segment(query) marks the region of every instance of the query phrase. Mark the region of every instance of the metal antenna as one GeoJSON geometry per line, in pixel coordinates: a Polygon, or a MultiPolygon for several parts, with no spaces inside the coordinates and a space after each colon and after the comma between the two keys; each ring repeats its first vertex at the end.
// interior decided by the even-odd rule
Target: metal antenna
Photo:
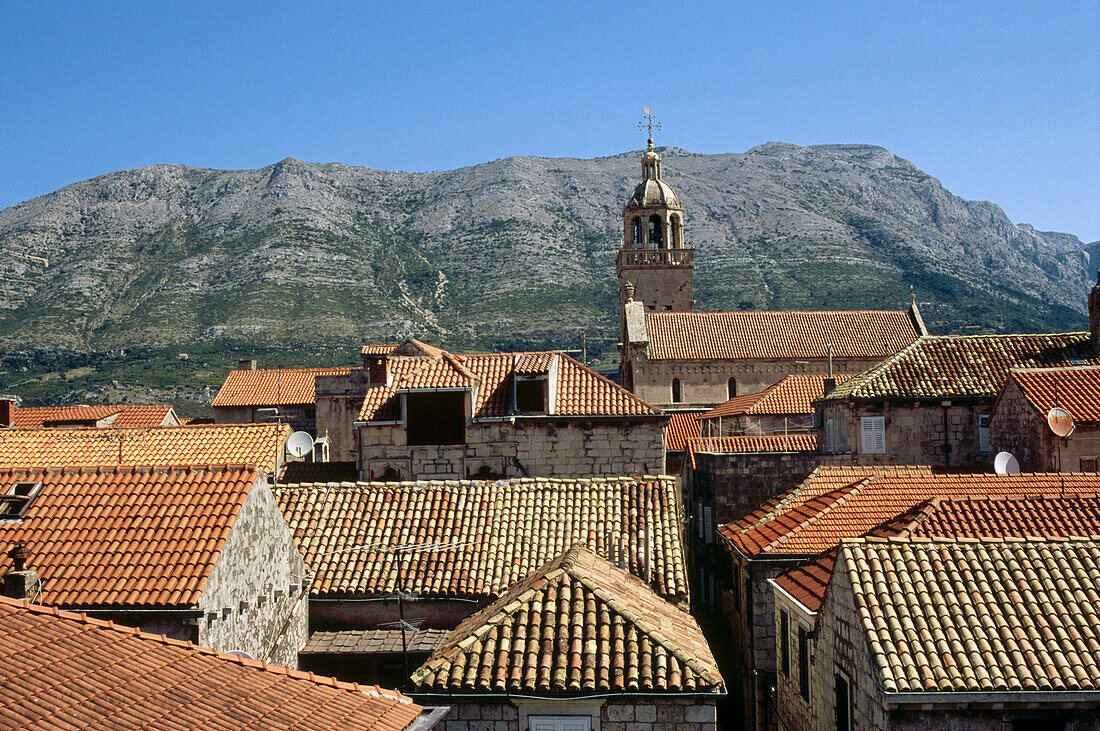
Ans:
{"type": "Polygon", "coordinates": [[[649,139],[652,140],[654,130],[660,132],[662,128],[661,124],[651,112],[649,107],[644,107],[643,120],[638,124],[639,130],[646,131],[649,139]]]}

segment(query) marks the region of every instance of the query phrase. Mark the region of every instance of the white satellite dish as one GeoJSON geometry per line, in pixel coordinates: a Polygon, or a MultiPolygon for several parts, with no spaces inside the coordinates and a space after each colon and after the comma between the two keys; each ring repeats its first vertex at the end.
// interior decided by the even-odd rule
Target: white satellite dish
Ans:
{"type": "Polygon", "coordinates": [[[230,650],[225,653],[227,654],[237,656],[249,660],[255,660],[248,652],[241,650],[230,650]]]}
{"type": "Polygon", "coordinates": [[[1070,413],[1065,409],[1058,407],[1052,407],[1047,414],[1047,423],[1052,432],[1059,437],[1065,438],[1069,436],[1073,431],[1075,427],[1074,421],[1070,413]]]}
{"type": "Polygon", "coordinates": [[[302,431],[295,431],[286,439],[286,449],[289,454],[295,457],[304,457],[312,452],[314,445],[314,439],[309,433],[302,431]]]}
{"type": "Polygon", "coordinates": [[[1020,474],[1020,466],[1017,459],[1011,453],[1002,451],[995,456],[994,463],[994,469],[997,474],[1020,474]]]}

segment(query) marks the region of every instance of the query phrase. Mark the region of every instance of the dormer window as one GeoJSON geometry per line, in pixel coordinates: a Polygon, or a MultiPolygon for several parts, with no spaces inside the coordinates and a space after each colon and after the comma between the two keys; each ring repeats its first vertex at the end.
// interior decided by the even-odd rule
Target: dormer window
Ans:
{"type": "Polygon", "coordinates": [[[438,392],[414,392],[405,394],[407,437],[407,445],[440,445],[465,443],[465,415],[466,393],[461,391],[442,391],[438,392]]]}
{"type": "Polygon", "coordinates": [[[0,519],[17,519],[22,517],[39,492],[42,485],[42,482],[17,482],[4,494],[0,496],[0,519]]]}
{"type": "Polygon", "coordinates": [[[516,378],[516,411],[523,413],[545,413],[547,409],[547,380],[545,376],[529,378],[516,378]]]}

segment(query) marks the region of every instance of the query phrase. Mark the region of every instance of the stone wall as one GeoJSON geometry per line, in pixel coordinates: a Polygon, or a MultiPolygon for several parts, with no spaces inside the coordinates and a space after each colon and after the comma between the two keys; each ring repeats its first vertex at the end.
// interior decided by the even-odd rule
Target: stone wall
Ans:
{"type": "Polygon", "coordinates": [[[451,710],[436,728],[442,731],[511,731],[528,729],[531,716],[574,716],[587,717],[593,731],[671,731],[676,728],[688,731],[713,731],[716,727],[716,696],[627,696],[592,699],[579,698],[547,699],[519,698],[510,701],[503,693],[500,701],[494,702],[483,700],[467,702],[451,697],[420,696],[412,693],[417,702],[428,705],[451,705],[451,710]]]}
{"type": "Polygon", "coordinates": [[[358,418],[367,386],[365,382],[368,372],[364,369],[353,369],[349,375],[319,376],[315,378],[316,408],[316,426],[319,435],[328,435],[330,439],[330,460],[335,461],[356,461],[356,429],[354,423],[358,418]]]}
{"type": "Polygon", "coordinates": [[[316,436],[316,416],[314,404],[302,405],[270,407],[277,408],[277,416],[258,418],[257,413],[258,407],[215,407],[215,423],[222,424],[261,423],[271,423],[275,422],[288,424],[296,431],[305,431],[316,436]]]}
{"type": "Polygon", "coordinates": [[[199,601],[199,607],[205,614],[198,622],[198,644],[220,650],[243,650],[256,659],[296,667],[298,650],[306,643],[308,607],[306,567],[283,515],[266,481],[261,478],[252,488],[241,509],[199,601]]]}
{"type": "Polygon", "coordinates": [[[967,402],[947,401],[951,406],[943,406],[941,402],[873,403],[829,402],[824,406],[822,422],[826,427],[832,419],[834,437],[833,452],[856,454],[858,465],[897,464],[944,466],[990,466],[992,458],[990,451],[982,452],[979,447],[979,416],[992,412],[993,399],[975,399],[967,402]],[[861,452],[861,416],[885,416],[885,454],[865,454],[861,452]]]}
{"type": "Polygon", "coordinates": [[[997,403],[990,425],[991,452],[1007,451],[1016,456],[1023,472],[1082,472],[1081,457],[1092,458],[1100,456],[1100,427],[1089,424],[1078,424],[1068,438],[1059,441],[1052,433],[1045,419],[1037,413],[1014,382],[1010,380],[997,403]]]}

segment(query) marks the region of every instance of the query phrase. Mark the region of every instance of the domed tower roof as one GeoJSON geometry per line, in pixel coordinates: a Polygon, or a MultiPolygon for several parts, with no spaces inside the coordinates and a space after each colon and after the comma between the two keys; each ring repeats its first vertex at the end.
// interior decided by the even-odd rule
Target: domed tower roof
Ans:
{"type": "Polygon", "coordinates": [[[682,210],[682,206],[674,190],[661,179],[661,157],[654,148],[653,141],[650,137],[647,149],[640,158],[643,169],[643,180],[635,189],[625,209],[648,208],[658,207],[671,209],[682,210]]]}

